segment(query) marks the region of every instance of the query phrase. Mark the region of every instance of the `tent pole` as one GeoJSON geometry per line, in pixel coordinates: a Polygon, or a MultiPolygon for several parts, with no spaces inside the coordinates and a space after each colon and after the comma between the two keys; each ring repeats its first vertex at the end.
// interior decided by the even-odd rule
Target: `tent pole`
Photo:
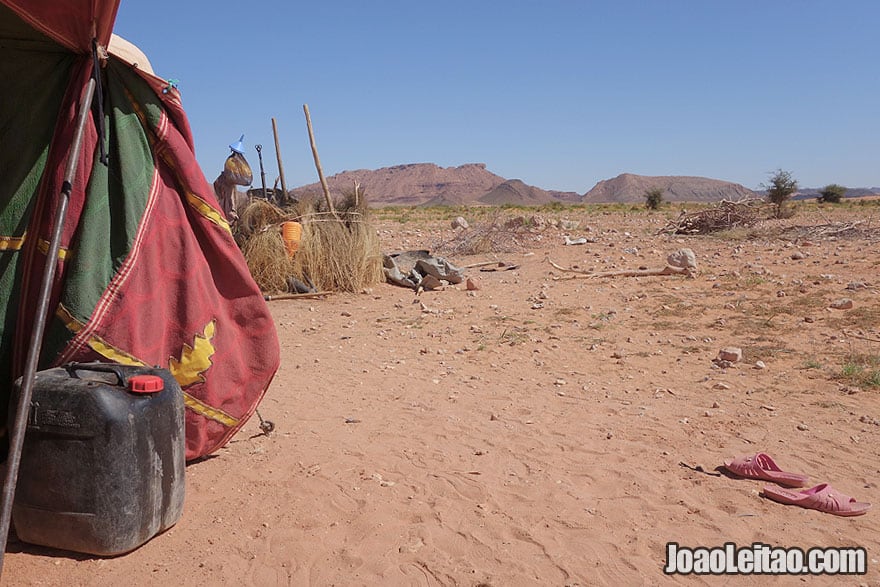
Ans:
{"type": "Polygon", "coordinates": [[[275,144],[276,156],[279,169],[280,178],[282,189],[282,197],[280,200],[282,204],[287,202],[288,195],[287,190],[281,154],[280,151],[279,139],[276,121],[274,117],[271,119],[275,144]]]}
{"type": "Polygon", "coordinates": [[[34,322],[11,435],[6,474],[4,480],[2,495],[2,510],[0,510],[0,576],[2,576],[3,565],[22,450],[40,352],[47,319],[47,314],[52,285],[54,280],[63,228],[72,189],[72,184],[78,166],[86,120],[90,111],[96,84],[93,76],[86,86],[79,109],[76,129],[63,180],[59,202],[55,215],[53,230],[46,258],[34,322]]]}

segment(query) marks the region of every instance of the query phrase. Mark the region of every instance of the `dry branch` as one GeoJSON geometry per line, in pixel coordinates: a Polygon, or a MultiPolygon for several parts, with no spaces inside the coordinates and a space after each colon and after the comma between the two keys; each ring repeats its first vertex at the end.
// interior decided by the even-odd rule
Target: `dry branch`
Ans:
{"type": "Polygon", "coordinates": [[[264,301],[300,299],[309,299],[322,298],[332,293],[331,291],[322,291],[320,292],[302,293],[290,294],[264,295],[264,301]]]}
{"type": "Polygon", "coordinates": [[[869,221],[855,221],[843,223],[829,223],[811,226],[792,226],[783,230],[780,236],[785,239],[798,240],[802,239],[817,240],[828,239],[865,238],[871,240],[880,238],[880,229],[871,227],[869,221]]]}
{"type": "Polygon", "coordinates": [[[684,248],[672,253],[667,258],[667,266],[657,269],[621,270],[598,272],[593,272],[564,267],[559,265],[548,258],[545,259],[556,269],[566,273],[572,273],[572,275],[554,278],[557,279],[598,278],[622,276],[626,277],[678,275],[684,275],[692,279],[697,273],[696,257],[692,250],[684,248]]]}
{"type": "Polygon", "coordinates": [[[693,271],[687,268],[675,267],[668,265],[660,269],[626,270],[599,272],[592,273],[583,271],[565,268],[558,265],[550,261],[551,265],[564,272],[575,273],[572,275],[554,278],[558,280],[563,279],[594,278],[615,277],[619,276],[624,277],[652,276],[679,275],[693,276],[693,271]]]}
{"type": "Polygon", "coordinates": [[[455,236],[447,241],[436,243],[433,249],[454,257],[499,253],[524,252],[540,241],[542,227],[532,225],[524,217],[506,218],[498,214],[489,220],[455,232],[455,236]]]}
{"type": "Polygon", "coordinates": [[[747,227],[756,224],[761,218],[766,216],[765,210],[769,206],[762,200],[752,198],[735,202],[723,200],[714,207],[690,214],[683,210],[677,219],[669,221],[657,234],[702,234],[741,227],[747,227]]]}

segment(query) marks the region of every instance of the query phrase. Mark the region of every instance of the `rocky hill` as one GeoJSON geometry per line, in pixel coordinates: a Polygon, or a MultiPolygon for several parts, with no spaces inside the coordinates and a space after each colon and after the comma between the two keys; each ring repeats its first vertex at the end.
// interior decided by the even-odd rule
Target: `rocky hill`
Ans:
{"type": "Polygon", "coordinates": [[[540,205],[548,203],[556,199],[548,192],[542,189],[530,186],[517,179],[506,181],[482,196],[478,198],[478,202],[490,205],[500,205],[514,203],[525,205],[540,205]]]}
{"type": "MultiPolygon", "coordinates": [[[[477,163],[445,168],[429,163],[399,165],[375,170],[345,171],[326,178],[332,194],[338,194],[351,191],[356,181],[366,193],[372,205],[419,205],[431,202],[440,205],[454,205],[470,203],[505,182],[504,178],[489,172],[484,164],[477,163]]],[[[321,193],[320,183],[315,183],[292,190],[295,196],[311,193],[321,193]]]]}
{"type": "Polygon", "coordinates": [[[663,189],[663,200],[669,202],[679,201],[692,202],[702,202],[719,201],[723,199],[737,201],[742,199],[760,197],[756,193],[736,183],[700,177],[680,176],[646,176],[624,173],[612,179],[600,181],[584,196],[583,201],[587,203],[609,202],[614,203],[621,202],[625,203],[644,202],[646,192],[655,188],[663,189]]]}
{"type": "MultiPolygon", "coordinates": [[[[396,205],[538,205],[554,201],[579,202],[581,197],[578,193],[548,191],[528,185],[519,180],[508,180],[487,170],[485,164],[474,163],[444,168],[431,163],[416,163],[371,170],[345,171],[327,178],[331,193],[336,195],[351,191],[356,181],[361,186],[373,206],[396,205]]],[[[320,183],[315,183],[290,190],[297,197],[309,194],[321,194],[320,183]]]]}
{"type": "MultiPolygon", "coordinates": [[[[485,164],[473,163],[444,168],[432,163],[414,163],[372,170],[345,171],[327,178],[331,193],[337,196],[352,191],[355,183],[361,186],[373,206],[512,205],[540,205],[554,202],[573,203],[644,203],[646,191],[656,188],[662,189],[665,202],[714,202],[722,200],[736,201],[746,198],[762,198],[763,194],[748,189],[737,183],[702,177],[682,176],[645,176],[627,173],[599,182],[583,196],[574,192],[549,191],[529,185],[518,179],[507,179],[487,170],[485,164]]],[[[319,196],[322,192],[319,182],[290,190],[297,198],[306,195],[319,196]]],[[[863,197],[879,192],[879,188],[850,188],[845,197],[863,197]]],[[[802,188],[795,198],[817,197],[818,189],[802,188]]]]}

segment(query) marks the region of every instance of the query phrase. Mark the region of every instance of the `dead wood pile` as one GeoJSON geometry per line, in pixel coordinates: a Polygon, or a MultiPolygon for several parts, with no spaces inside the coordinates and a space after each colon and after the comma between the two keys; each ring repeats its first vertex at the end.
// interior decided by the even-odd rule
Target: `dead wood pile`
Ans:
{"type": "Polygon", "coordinates": [[[542,217],[536,216],[529,218],[520,216],[511,218],[497,215],[486,221],[458,229],[452,238],[436,244],[432,249],[453,257],[497,253],[506,253],[525,252],[538,243],[544,238],[542,234],[549,226],[542,217]]]}
{"type": "Polygon", "coordinates": [[[853,222],[836,222],[810,226],[793,226],[785,228],[779,236],[784,239],[795,241],[803,240],[848,239],[880,240],[880,227],[872,227],[870,222],[864,221],[855,221],[853,222]]]}
{"type": "Polygon", "coordinates": [[[690,213],[683,211],[678,218],[670,221],[657,234],[703,234],[736,228],[753,226],[767,216],[768,203],[759,199],[746,199],[736,202],[723,200],[713,207],[702,211],[690,213]]]}

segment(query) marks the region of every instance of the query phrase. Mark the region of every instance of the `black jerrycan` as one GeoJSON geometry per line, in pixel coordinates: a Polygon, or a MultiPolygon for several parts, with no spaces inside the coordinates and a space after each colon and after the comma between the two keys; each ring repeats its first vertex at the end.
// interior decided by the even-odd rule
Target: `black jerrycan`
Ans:
{"type": "MultiPolygon", "coordinates": [[[[108,557],[129,552],[175,524],[182,513],[185,491],[185,446],[184,405],[181,389],[169,371],[157,368],[99,363],[74,363],[37,372],[23,446],[12,517],[17,536],[26,543],[108,557]]],[[[12,406],[16,403],[22,379],[15,383],[12,406]]]]}

